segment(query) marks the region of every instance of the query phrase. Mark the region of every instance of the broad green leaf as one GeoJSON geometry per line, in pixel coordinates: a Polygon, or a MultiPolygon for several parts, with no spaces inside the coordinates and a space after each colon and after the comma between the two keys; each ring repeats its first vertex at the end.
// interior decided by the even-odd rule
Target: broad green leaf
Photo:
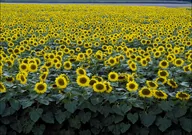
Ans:
{"type": "Polygon", "coordinates": [[[172,122],[170,122],[172,121],[166,118],[162,118],[161,117],[157,118],[156,124],[163,133],[165,130],[168,130],[166,129],[170,127],[172,122]]]}
{"type": "Polygon", "coordinates": [[[79,135],[91,135],[91,134],[90,130],[83,130],[79,132],[79,135]]]}
{"type": "Polygon", "coordinates": [[[26,100],[20,100],[20,104],[22,105],[22,109],[24,109],[28,107],[33,106],[31,105],[35,102],[32,100],[28,100],[24,99],[26,100]]]}
{"type": "Polygon", "coordinates": [[[192,119],[190,118],[182,118],[180,119],[179,119],[181,127],[186,131],[190,133],[191,131],[192,133],[192,119]]]}
{"type": "Polygon", "coordinates": [[[170,101],[160,101],[162,102],[158,104],[161,109],[165,111],[171,111],[173,106],[173,103],[170,101]]]}
{"type": "Polygon", "coordinates": [[[45,112],[47,113],[43,114],[41,118],[43,118],[41,119],[47,123],[53,124],[54,122],[54,117],[52,112],[45,112]]]}
{"type": "Polygon", "coordinates": [[[13,99],[12,98],[9,102],[12,108],[16,110],[19,110],[21,106],[18,100],[13,99]]]}
{"type": "Polygon", "coordinates": [[[57,112],[55,114],[55,119],[59,122],[57,123],[61,124],[65,121],[66,117],[65,112],[61,111],[62,110],[57,110],[57,112]]]}
{"type": "Polygon", "coordinates": [[[49,100],[45,98],[37,98],[37,101],[42,104],[47,105],[49,105],[49,100]]]}
{"type": "Polygon", "coordinates": [[[2,115],[6,107],[6,105],[4,101],[0,101],[0,115],[2,115]]]}
{"type": "Polygon", "coordinates": [[[29,113],[31,120],[35,122],[38,121],[38,120],[41,116],[43,112],[43,109],[39,108],[35,109],[34,109],[29,113]]]}
{"type": "Polygon", "coordinates": [[[91,117],[91,113],[89,112],[84,113],[86,112],[80,112],[79,115],[80,118],[82,123],[84,124],[89,121],[91,117]]]}
{"type": "Polygon", "coordinates": [[[104,115],[106,118],[112,110],[110,106],[108,105],[104,105],[106,106],[101,106],[100,111],[100,113],[104,115]]]}
{"type": "Polygon", "coordinates": [[[113,103],[119,99],[114,95],[110,95],[108,98],[109,102],[112,103],[113,103]]]}
{"type": "Polygon", "coordinates": [[[3,126],[0,126],[0,135],[7,135],[7,127],[5,125],[1,125],[3,126]]]}
{"type": "Polygon", "coordinates": [[[140,116],[141,122],[144,126],[148,127],[152,125],[156,118],[156,116],[154,115],[143,113],[141,113],[140,116]]]}
{"type": "Polygon", "coordinates": [[[109,116],[103,119],[102,122],[104,126],[108,126],[112,124],[114,122],[115,116],[113,115],[109,115],[109,116]]]}
{"type": "Polygon", "coordinates": [[[129,113],[127,115],[127,119],[131,121],[133,125],[134,124],[137,122],[137,121],[139,117],[138,118],[138,113],[133,113],[135,114],[129,113]]]}
{"type": "Polygon", "coordinates": [[[130,124],[120,123],[120,125],[119,125],[121,133],[126,133],[124,132],[128,131],[131,125],[130,124]]]}
{"type": "Polygon", "coordinates": [[[119,115],[116,115],[114,119],[114,123],[118,123],[124,119],[124,117],[119,115]]]}
{"type": "Polygon", "coordinates": [[[77,108],[77,101],[73,101],[71,102],[65,103],[64,106],[67,110],[68,111],[72,113],[74,113],[77,108]]]}
{"type": "Polygon", "coordinates": [[[126,104],[122,104],[124,105],[121,105],[121,110],[123,113],[124,114],[125,114],[132,109],[132,108],[131,104],[130,106],[126,104]]]}
{"type": "Polygon", "coordinates": [[[71,127],[78,129],[80,129],[81,125],[80,119],[77,117],[69,119],[69,123],[71,127]]]}
{"type": "Polygon", "coordinates": [[[103,98],[99,97],[91,97],[91,103],[94,105],[96,105],[102,102],[103,100],[103,98]]]}
{"type": "Polygon", "coordinates": [[[15,121],[17,122],[11,124],[10,126],[11,128],[19,133],[23,132],[22,131],[22,126],[20,122],[20,120],[15,121]]]}
{"type": "Polygon", "coordinates": [[[113,105],[112,108],[113,112],[119,115],[125,116],[124,115],[121,110],[120,105],[113,105]]]}
{"type": "Polygon", "coordinates": [[[140,128],[139,132],[140,134],[138,135],[148,135],[149,134],[149,130],[146,128],[140,128]]]}
{"type": "Polygon", "coordinates": [[[180,107],[182,106],[178,106],[173,109],[173,113],[176,118],[178,118],[186,114],[187,110],[187,107],[186,106],[180,107]]]}
{"type": "Polygon", "coordinates": [[[10,124],[10,120],[6,117],[0,117],[0,122],[6,125],[9,124],[10,124]]]}
{"type": "Polygon", "coordinates": [[[32,129],[35,124],[33,121],[29,120],[27,121],[22,125],[23,127],[22,126],[23,133],[28,134],[30,133],[32,129]]]}
{"type": "Polygon", "coordinates": [[[2,115],[2,117],[8,116],[14,114],[16,110],[11,107],[9,107],[5,109],[2,115]]]}

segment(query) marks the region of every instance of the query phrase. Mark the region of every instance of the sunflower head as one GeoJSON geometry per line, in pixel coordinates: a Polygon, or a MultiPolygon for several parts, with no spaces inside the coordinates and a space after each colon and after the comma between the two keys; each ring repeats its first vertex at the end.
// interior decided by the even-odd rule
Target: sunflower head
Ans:
{"type": "Polygon", "coordinates": [[[58,87],[59,88],[63,89],[67,87],[68,83],[65,77],[64,77],[60,75],[60,76],[57,77],[55,81],[55,82],[58,87]]]}
{"type": "Polygon", "coordinates": [[[157,82],[153,81],[147,81],[146,83],[149,88],[153,89],[157,89],[158,85],[157,82]]]}
{"type": "Polygon", "coordinates": [[[66,70],[70,70],[72,67],[72,63],[69,61],[67,61],[63,63],[64,69],[66,70]]]}
{"type": "Polygon", "coordinates": [[[42,94],[46,92],[47,88],[47,84],[42,82],[39,82],[35,84],[35,88],[34,89],[38,94],[42,94]]]}
{"type": "Polygon", "coordinates": [[[77,80],[76,81],[79,86],[84,87],[89,86],[90,80],[90,78],[88,76],[84,75],[79,75],[81,76],[77,76],[77,80]]]}
{"type": "Polygon", "coordinates": [[[167,99],[168,95],[164,92],[161,90],[153,90],[153,96],[158,99],[165,99],[163,100],[167,99]]]}
{"type": "Polygon", "coordinates": [[[134,81],[130,81],[132,82],[128,82],[126,85],[127,90],[131,92],[133,92],[137,90],[139,85],[134,81]]]}
{"type": "Polygon", "coordinates": [[[168,68],[169,64],[170,63],[166,60],[163,60],[159,62],[159,67],[164,68],[162,69],[168,68]]]}
{"type": "Polygon", "coordinates": [[[110,72],[108,75],[108,80],[113,82],[118,81],[118,74],[115,72],[110,72]]]}
{"type": "Polygon", "coordinates": [[[106,91],[106,84],[105,84],[102,82],[96,82],[98,83],[94,83],[93,86],[93,90],[96,92],[101,93],[105,91],[106,91]]]}
{"type": "Polygon", "coordinates": [[[190,95],[188,93],[182,92],[177,92],[176,97],[177,99],[184,100],[189,100],[190,99],[190,95]]]}
{"type": "Polygon", "coordinates": [[[2,82],[0,82],[0,93],[5,93],[6,92],[6,88],[2,82]]]}
{"type": "Polygon", "coordinates": [[[139,92],[139,96],[145,98],[149,98],[153,96],[151,95],[153,95],[151,90],[149,88],[145,87],[141,88],[141,90],[139,92]]]}
{"type": "Polygon", "coordinates": [[[76,69],[77,76],[78,75],[86,75],[86,70],[80,67],[76,69]]]}

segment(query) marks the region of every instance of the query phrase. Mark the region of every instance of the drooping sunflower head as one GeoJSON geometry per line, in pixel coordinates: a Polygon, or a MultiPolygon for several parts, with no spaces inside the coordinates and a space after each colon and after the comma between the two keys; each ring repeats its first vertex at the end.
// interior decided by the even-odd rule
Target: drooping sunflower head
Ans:
{"type": "Polygon", "coordinates": [[[146,83],[149,88],[152,89],[157,89],[158,85],[157,82],[153,81],[147,81],[146,83]]]}
{"type": "Polygon", "coordinates": [[[158,99],[165,99],[163,100],[167,99],[168,95],[164,92],[161,90],[153,90],[153,96],[158,99]]]}
{"type": "Polygon", "coordinates": [[[190,94],[189,94],[185,92],[177,92],[176,97],[177,99],[184,100],[189,100],[190,98],[190,94]]]}
{"type": "Polygon", "coordinates": [[[90,78],[88,76],[84,75],[79,75],[81,76],[77,76],[77,80],[76,81],[79,86],[84,87],[89,86],[90,80],[90,78]]]}
{"type": "Polygon", "coordinates": [[[177,88],[178,86],[178,84],[172,79],[168,79],[167,84],[173,88],[177,88]]]}

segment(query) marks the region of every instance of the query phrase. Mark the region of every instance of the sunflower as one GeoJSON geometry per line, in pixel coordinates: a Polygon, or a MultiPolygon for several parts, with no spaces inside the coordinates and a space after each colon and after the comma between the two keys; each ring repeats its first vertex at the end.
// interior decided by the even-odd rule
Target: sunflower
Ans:
{"type": "Polygon", "coordinates": [[[132,71],[136,71],[137,69],[137,64],[135,62],[131,62],[129,65],[129,66],[132,71]]]}
{"type": "Polygon", "coordinates": [[[47,88],[47,84],[42,82],[39,82],[35,84],[35,88],[34,89],[38,94],[42,94],[46,92],[47,88]]]}
{"type": "Polygon", "coordinates": [[[172,79],[168,79],[167,84],[173,88],[177,88],[178,86],[178,84],[172,79]]]}
{"type": "Polygon", "coordinates": [[[118,81],[118,74],[115,72],[110,72],[108,75],[108,80],[113,82],[118,81]]]}
{"type": "Polygon", "coordinates": [[[67,87],[68,83],[65,77],[64,77],[60,75],[61,76],[58,76],[55,80],[55,82],[58,87],[59,88],[63,89],[67,87]]]}
{"type": "Polygon", "coordinates": [[[135,81],[131,81],[132,82],[128,82],[126,85],[127,90],[131,92],[136,91],[138,89],[138,85],[135,81]]]}
{"type": "Polygon", "coordinates": [[[106,85],[102,82],[97,82],[93,84],[93,90],[96,92],[101,93],[105,91],[106,91],[106,85]]]}
{"type": "Polygon", "coordinates": [[[49,72],[49,71],[48,67],[44,66],[41,66],[40,68],[40,72],[49,72]]]}
{"type": "Polygon", "coordinates": [[[135,81],[134,80],[134,76],[129,74],[127,74],[127,82],[135,81]]]}
{"type": "Polygon", "coordinates": [[[169,75],[169,74],[167,70],[160,70],[159,69],[158,74],[159,77],[163,77],[167,78],[169,75]]]}
{"type": "Polygon", "coordinates": [[[67,61],[63,63],[64,69],[66,70],[70,70],[72,67],[72,63],[69,61],[67,61]]]}
{"type": "Polygon", "coordinates": [[[25,74],[23,73],[22,72],[19,76],[19,80],[22,85],[23,83],[23,85],[27,83],[27,78],[25,74]]]}
{"type": "Polygon", "coordinates": [[[184,64],[184,63],[183,59],[179,58],[177,58],[177,60],[176,58],[174,62],[175,66],[180,67],[184,64]]]}
{"type": "Polygon", "coordinates": [[[142,58],[140,62],[143,67],[146,67],[148,63],[148,61],[144,58],[142,58]]]}
{"type": "Polygon", "coordinates": [[[113,66],[117,64],[117,60],[115,58],[111,57],[108,59],[108,64],[111,66],[113,66]]]}
{"type": "Polygon", "coordinates": [[[81,76],[77,76],[77,80],[76,81],[78,85],[84,87],[89,86],[90,80],[90,78],[88,76],[84,75],[79,75],[81,76]]]}
{"type": "Polygon", "coordinates": [[[176,97],[177,99],[184,100],[189,100],[190,99],[190,95],[188,93],[182,92],[177,92],[176,97]]]}
{"type": "Polygon", "coordinates": [[[190,67],[187,65],[188,66],[183,66],[183,71],[186,72],[190,71],[190,67]]]}
{"type": "Polygon", "coordinates": [[[6,81],[12,83],[13,83],[15,79],[13,78],[15,77],[6,77],[6,81]]]}
{"type": "Polygon", "coordinates": [[[164,92],[161,90],[153,90],[153,96],[158,99],[165,99],[163,100],[167,99],[168,95],[164,92]]]}
{"type": "Polygon", "coordinates": [[[127,75],[128,74],[122,73],[118,75],[118,81],[122,82],[127,80],[127,75]]]}
{"type": "Polygon", "coordinates": [[[22,64],[19,64],[19,70],[22,72],[27,72],[29,67],[28,68],[28,64],[24,63],[20,63],[22,64]]]}
{"type": "Polygon", "coordinates": [[[110,82],[105,81],[104,83],[106,86],[106,92],[109,93],[111,92],[113,88],[112,87],[110,84],[110,82]]]}
{"type": "Polygon", "coordinates": [[[6,88],[2,82],[0,82],[0,93],[5,93],[6,92],[6,88]]]}
{"type": "Polygon", "coordinates": [[[157,82],[151,81],[146,81],[147,86],[151,89],[157,89],[158,85],[157,82]]]}
{"type": "Polygon", "coordinates": [[[162,69],[168,68],[169,64],[170,63],[166,60],[163,60],[159,62],[159,67],[164,68],[162,69]]]}
{"type": "Polygon", "coordinates": [[[61,62],[57,62],[56,64],[55,62],[55,67],[56,69],[60,69],[62,65],[62,63],[61,62]]]}
{"type": "Polygon", "coordinates": [[[45,62],[44,66],[48,67],[46,68],[50,68],[54,65],[53,61],[49,61],[45,62]]]}
{"type": "Polygon", "coordinates": [[[80,67],[79,66],[76,70],[76,74],[79,75],[86,75],[86,70],[80,67]]]}
{"type": "Polygon", "coordinates": [[[155,53],[154,51],[154,56],[155,58],[159,58],[161,56],[161,52],[160,51],[156,51],[155,53]]]}
{"type": "Polygon", "coordinates": [[[38,70],[38,66],[37,63],[30,63],[28,67],[29,72],[36,72],[38,70]]]}
{"type": "Polygon", "coordinates": [[[44,72],[39,76],[40,82],[45,82],[46,79],[48,75],[48,72],[44,72]]]}
{"type": "Polygon", "coordinates": [[[144,87],[143,88],[142,87],[140,91],[139,89],[139,96],[145,98],[149,98],[153,96],[152,90],[148,89],[150,88],[144,87]]]}

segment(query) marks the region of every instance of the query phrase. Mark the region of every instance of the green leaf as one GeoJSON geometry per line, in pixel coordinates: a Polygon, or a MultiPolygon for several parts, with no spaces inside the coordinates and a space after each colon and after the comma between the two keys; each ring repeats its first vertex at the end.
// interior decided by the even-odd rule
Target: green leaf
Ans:
{"type": "Polygon", "coordinates": [[[144,126],[149,127],[151,125],[152,125],[156,118],[156,116],[154,115],[143,113],[141,113],[140,116],[141,122],[144,126]]]}
{"type": "Polygon", "coordinates": [[[169,128],[170,127],[172,123],[171,120],[170,120],[166,118],[164,118],[158,117],[156,123],[156,124],[163,133],[167,128],[169,128]]]}
{"type": "Polygon", "coordinates": [[[114,119],[114,122],[115,124],[118,123],[124,119],[124,117],[119,115],[116,115],[114,119]]]}
{"type": "Polygon", "coordinates": [[[124,116],[124,115],[121,110],[120,105],[113,105],[112,108],[113,112],[120,115],[124,116]]]}
{"type": "Polygon", "coordinates": [[[106,118],[112,110],[110,106],[108,105],[104,105],[106,106],[101,106],[100,111],[100,113],[104,115],[106,118]]]}
{"type": "Polygon", "coordinates": [[[182,119],[179,119],[181,127],[186,131],[190,133],[191,131],[192,133],[192,119],[184,118],[180,118],[182,119]]]}
{"type": "Polygon", "coordinates": [[[187,107],[186,106],[180,107],[182,106],[178,106],[173,109],[173,113],[176,118],[178,118],[185,115],[187,111],[187,107]]]}
{"type": "Polygon", "coordinates": [[[46,114],[43,114],[41,118],[43,118],[41,119],[47,123],[53,124],[54,122],[54,117],[52,112],[46,112],[46,114]]]}
{"type": "Polygon", "coordinates": [[[173,107],[173,103],[170,101],[162,101],[160,102],[162,103],[158,104],[161,109],[167,112],[167,111],[171,111],[173,107]]]}
{"type": "Polygon", "coordinates": [[[35,109],[34,109],[29,113],[31,120],[35,122],[38,121],[38,120],[41,116],[43,112],[43,109],[39,108],[35,109]]]}
{"type": "Polygon", "coordinates": [[[72,113],[74,113],[77,108],[77,101],[73,101],[71,102],[65,103],[64,106],[67,110],[68,111],[72,113]]]}
{"type": "Polygon", "coordinates": [[[179,84],[186,87],[189,87],[189,83],[187,82],[183,82],[179,84]]]}
{"type": "Polygon", "coordinates": [[[0,122],[6,125],[9,124],[10,124],[10,120],[6,117],[0,117],[0,122]]]}
{"type": "Polygon", "coordinates": [[[13,99],[12,98],[9,102],[12,108],[16,110],[19,110],[21,106],[18,100],[13,99]]]}
{"type": "Polygon", "coordinates": [[[14,114],[16,110],[15,110],[11,107],[9,107],[5,109],[2,115],[2,117],[8,116],[14,114]]]}
{"type": "Polygon", "coordinates": [[[121,107],[121,112],[122,110],[123,114],[125,114],[132,109],[132,108],[131,104],[130,106],[126,104],[123,104],[121,107]]]}
{"type": "Polygon", "coordinates": [[[86,113],[82,111],[82,112],[79,113],[79,117],[80,117],[82,123],[84,124],[89,121],[91,117],[91,113],[90,112],[86,112],[86,113]]]}
{"type": "Polygon", "coordinates": [[[138,113],[133,113],[135,114],[129,113],[127,115],[127,119],[131,121],[133,125],[134,124],[137,122],[138,118],[138,113]]]}
{"type": "Polygon", "coordinates": [[[37,101],[42,104],[47,105],[49,105],[49,100],[45,98],[37,98],[37,101]]]}
{"type": "Polygon", "coordinates": [[[4,101],[0,101],[0,115],[2,115],[6,107],[6,105],[4,101]]]}
{"type": "Polygon", "coordinates": [[[25,100],[20,100],[20,104],[22,105],[22,109],[24,109],[28,107],[33,106],[31,105],[35,102],[33,100],[23,99],[25,100]]]}
{"type": "Polygon", "coordinates": [[[1,125],[3,126],[0,126],[0,135],[7,135],[7,127],[5,125],[1,125]]]}
{"type": "Polygon", "coordinates": [[[120,125],[119,125],[121,133],[126,133],[124,132],[128,131],[131,125],[130,124],[120,123],[120,125]]]}
{"type": "Polygon", "coordinates": [[[96,105],[102,102],[103,100],[103,98],[99,97],[91,97],[91,103],[94,105],[96,105]]]}
{"type": "Polygon", "coordinates": [[[23,132],[22,131],[22,126],[20,122],[20,120],[15,121],[17,122],[11,124],[10,126],[11,128],[19,133],[23,132]]]}
{"type": "Polygon", "coordinates": [[[108,99],[110,103],[115,103],[113,102],[117,101],[118,98],[114,95],[112,95],[108,97],[108,99]]]}
{"type": "Polygon", "coordinates": [[[109,116],[103,119],[102,122],[104,126],[108,126],[112,124],[115,118],[115,116],[113,115],[109,115],[109,116]]]}
{"type": "Polygon", "coordinates": [[[38,127],[38,125],[34,126],[34,129],[33,127],[32,131],[34,134],[35,135],[43,135],[45,129],[45,125],[43,124],[39,125],[38,127]]]}
{"type": "Polygon", "coordinates": [[[70,119],[69,122],[70,126],[77,129],[80,129],[81,125],[80,119],[77,117],[70,119]]]}
{"type": "Polygon", "coordinates": [[[62,110],[57,110],[57,112],[55,114],[55,119],[59,122],[57,123],[61,124],[65,121],[66,117],[65,112],[61,111],[62,110]]]}
{"type": "Polygon", "coordinates": [[[140,134],[138,135],[148,135],[149,134],[149,130],[146,128],[140,128],[139,132],[140,134]]]}

